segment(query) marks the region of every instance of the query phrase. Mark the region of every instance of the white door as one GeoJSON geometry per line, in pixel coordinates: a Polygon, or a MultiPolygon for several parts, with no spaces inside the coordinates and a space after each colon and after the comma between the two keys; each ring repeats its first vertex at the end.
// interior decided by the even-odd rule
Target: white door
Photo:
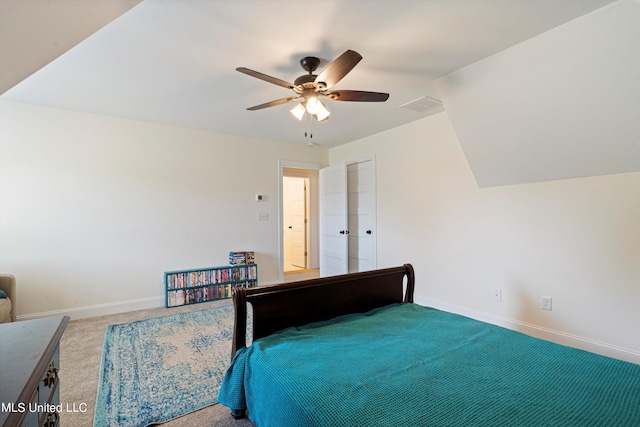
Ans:
{"type": "Polygon", "coordinates": [[[375,246],[375,166],[373,160],[367,160],[356,163],[350,164],[347,167],[347,188],[348,196],[347,200],[348,210],[348,272],[353,272],[371,270],[376,268],[375,246]]]}
{"type": "Polygon", "coordinates": [[[337,165],[321,169],[319,173],[320,215],[320,273],[322,277],[342,274],[346,274],[348,270],[347,207],[346,178],[346,164],[342,163],[337,165]]]}
{"type": "Polygon", "coordinates": [[[291,206],[290,210],[291,228],[291,264],[302,269],[306,268],[306,246],[307,248],[306,238],[306,179],[302,178],[290,178],[290,200],[291,206]]]}

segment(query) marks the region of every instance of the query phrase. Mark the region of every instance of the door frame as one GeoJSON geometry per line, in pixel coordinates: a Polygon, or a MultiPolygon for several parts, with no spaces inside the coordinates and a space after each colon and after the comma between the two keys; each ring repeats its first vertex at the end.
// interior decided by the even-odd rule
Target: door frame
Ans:
{"type": "MultiPolygon", "coordinates": [[[[319,164],[293,161],[283,160],[278,160],[278,258],[278,266],[279,282],[284,282],[284,242],[283,236],[284,230],[283,219],[283,179],[285,175],[284,168],[290,168],[317,171],[326,166],[319,164]]],[[[311,268],[318,268],[318,217],[319,213],[318,208],[318,184],[317,180],[310,180],[309,191],[310,204],[309,209],[309,240],[317,244],[310,244],[309,261],[311,268]]]]}

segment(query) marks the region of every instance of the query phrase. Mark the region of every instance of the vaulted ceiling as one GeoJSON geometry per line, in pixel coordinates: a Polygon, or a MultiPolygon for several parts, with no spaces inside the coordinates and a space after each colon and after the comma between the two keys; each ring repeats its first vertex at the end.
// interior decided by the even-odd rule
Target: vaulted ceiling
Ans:
{"type": "Polygon", "coordinates": [[[330,0],[319,2],[284,0],[202,1],[156,0],[116,0],[101,2],[7,0],[0,11],[1,99],[218,132],[304,144],[311,141],[329,148],[390,129],[446,109],[480,186],[488,186],[640,170],[640,130],[633,119],[640,114],[639,54],[640,0],[432,0],[330,0]],[[321,58],[320,70],[347,49],[358,51],[364,58],[335,88],[389,92],[387,103],[326,102],[332,116],[325,122],[305,126],[288,113],[292,103],[257,111],[246,111],[247,107],[292,95],[287,89],[235,72],[235,67],[246,67],[290,82],[304,73],[298,61],[306,55],[321,58]],[[441,100],[444,105],[421,113],[399,106],[424,96],[441,100]],[[303,134],[313,132],[313,141],[303,134]]]}
{"type": "Polygon", "coordinates": [[[484,187],[640,171],[640,1],[620,1],[587,15],[449,74],[435,82],[439,94],[444,100],[447,111],[479,186],[484,187]]]}

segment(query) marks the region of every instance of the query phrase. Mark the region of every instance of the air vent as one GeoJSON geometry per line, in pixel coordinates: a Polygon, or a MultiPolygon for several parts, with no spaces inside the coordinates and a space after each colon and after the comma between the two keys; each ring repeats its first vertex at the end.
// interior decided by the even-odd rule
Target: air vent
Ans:
{"type": "Polygon", "coordinates": [[[422,96],[422,97],[399,106],[400,108],[404,108],[415,111],[421,113],[431,112],[442,111],[442,105],[441,101],[427,96],[422,96]]]}

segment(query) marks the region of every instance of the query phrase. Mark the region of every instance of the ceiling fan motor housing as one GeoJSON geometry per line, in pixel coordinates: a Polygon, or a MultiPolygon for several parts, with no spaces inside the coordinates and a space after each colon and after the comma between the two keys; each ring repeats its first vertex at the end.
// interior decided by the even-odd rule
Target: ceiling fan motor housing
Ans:
{"type": "MultiPolygon", "coordinates": [[[[315,89],[317,86],[315,81],[318,76],[312,73],[316,70],[320,62],[319,58],[315,57],[308,56],[301,59],[300,63],[303,69],[310,74],[300,76],[294,81],[294,85],[302,89],[315,89]]],[[[299,93],[301,92],[295,91],[299,93]]]]}
{"type": "Polygon", "coordinates": [[[303,75],[299,77],[294,81],[294,85],[296,86],[300,86],[311,85],[308,87],[313,87],[313,85],[317,76],[313,74],[306,74],[308,75],[303,75]]]}

